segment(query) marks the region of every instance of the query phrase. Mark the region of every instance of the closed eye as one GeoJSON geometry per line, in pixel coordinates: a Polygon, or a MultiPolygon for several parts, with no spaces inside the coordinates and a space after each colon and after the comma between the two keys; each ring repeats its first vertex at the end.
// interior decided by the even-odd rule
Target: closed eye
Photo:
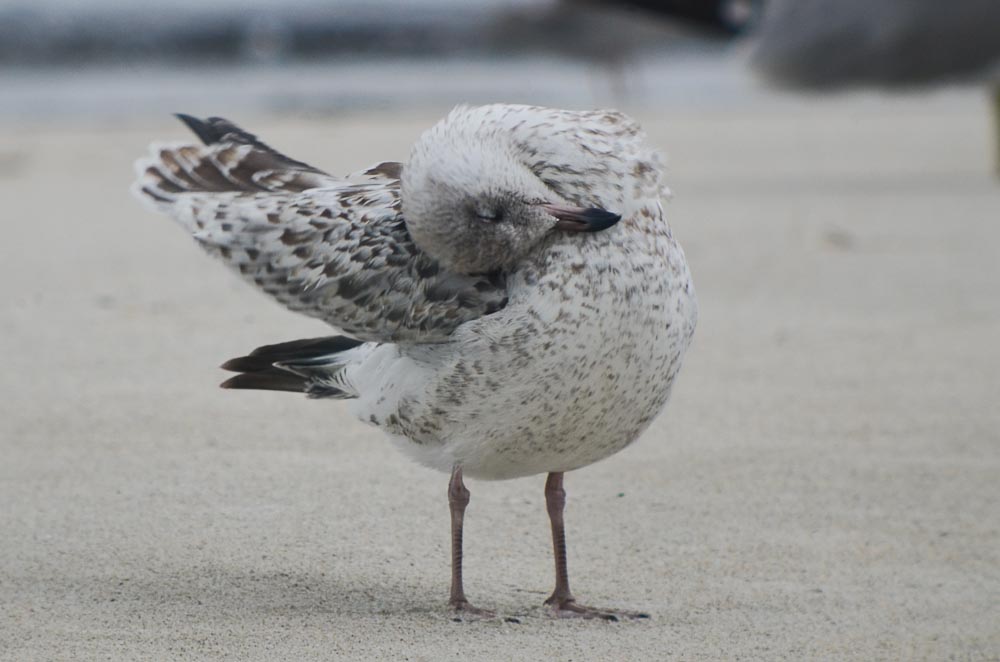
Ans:
{"type": "Polygon", "coordinates": [[[476,212],[476,217],[484,221],[495,223],[501,221],[503,218],[503,213],[499,210],[494,211],[484,211],[476,212]]]}

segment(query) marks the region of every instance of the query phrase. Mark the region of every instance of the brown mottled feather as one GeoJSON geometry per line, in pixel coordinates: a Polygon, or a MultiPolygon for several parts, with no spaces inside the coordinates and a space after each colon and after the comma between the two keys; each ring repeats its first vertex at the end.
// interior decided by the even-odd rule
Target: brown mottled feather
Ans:
{"type": "Polygon", "coordinates": [[[341,179],[278,152],[221,117],[202,120],[184,116],[180,117],[207,145],[154,146],[151,157],[137,163],[138,180],[134,189],[141,199],[186,227],[207,251],[219,256],[244,278],[289,308],[323,320],[351,336],[367,341],[442,342],[460,324],[497,311],[506,305],[506,284],[501,274],[467,275],[449,272],[414,245],[400,211],[400,164],[388,162],[341,179]]]}

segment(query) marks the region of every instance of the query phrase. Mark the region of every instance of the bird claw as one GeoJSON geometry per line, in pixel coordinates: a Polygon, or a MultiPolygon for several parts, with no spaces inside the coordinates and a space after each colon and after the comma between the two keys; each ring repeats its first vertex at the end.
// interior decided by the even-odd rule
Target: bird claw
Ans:
{"type": "Polygon", "coordinates": [[[489,619],[493,618],[497,615],[493,611],[478,608],[474,606],[466,600],[451,601],[451,607],[456,615],[456,620],[465,620],[461,617],[470,617],[476,620],[483,619],[489,619]]]}
{"type": "Polygon", "coordinates": [[[561,618],[599,619],[611,622],[617,622],[623,619],[632,620],[649,619],[648,613],[609,609],[599,609],[577,604],[575,599],[562,599],[550,598],[544,603],[550,606],[554,616],[561,618]]]}

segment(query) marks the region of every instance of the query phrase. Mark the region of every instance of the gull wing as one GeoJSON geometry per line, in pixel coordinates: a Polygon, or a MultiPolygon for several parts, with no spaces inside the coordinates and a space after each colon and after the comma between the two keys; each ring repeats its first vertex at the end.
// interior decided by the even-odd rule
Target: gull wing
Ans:
{"type": "Polygon", "coordinates": [[[202,121],[188,116],[179,116],[206,144],[152,145],[150,155],[136,162],[137,179],[132,190],[146,205],[175,219],[208,252],[220,258],[244,278],[292,310],[320,319],[342,332],[364,341],[443,342],[458,325],[504,308],[507,298],[502,274],[468,275],[449,272],[413,244],[400,211],[400,164],[384,163],[349,178],[338,178],[280,153],[228,121],[217,117],[202,121]]]}

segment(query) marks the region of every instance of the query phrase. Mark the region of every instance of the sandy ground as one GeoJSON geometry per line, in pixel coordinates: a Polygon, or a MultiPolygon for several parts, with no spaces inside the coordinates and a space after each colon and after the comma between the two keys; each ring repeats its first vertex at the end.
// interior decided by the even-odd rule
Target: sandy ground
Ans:
{"type": "MultiPolygon", "coordinates": [[[[127,195],[132,162],[149,140],[183,135],[169,119],[115,127],[0,126],[0,198],[3,202],[0,295],[0,660],[614,659],[999,659],[1000,653],[1000,187],[992,175],[986,100],[968,91],[890,99],[854,95],[826,102],[781,100],[751,109],[634,112],[671,157],[671,219],[693,265],[703,312],[695,342],[667,413],[627,452],[567,477],[571,576],[581,602],[648,611],[650,621],[613,624],[554,620],[540,606],[553,581],[541,477],[501,483],[474,483],[467,521],[467,587],[471,600],[520,621],[454,622],[445,607],[448,577],[446,479],[399,456],[377,431],[350,419],[342,405],[281,394],[222,392],[216,364],[259,344],[324,333],[323,325],[288,314],[215,265],[166,220],[145,212],[127,195]]],[[[400,158],[437,112],[305,120],[243,118],[270,142],[337,172],[387,157],[400,158]]]]}

